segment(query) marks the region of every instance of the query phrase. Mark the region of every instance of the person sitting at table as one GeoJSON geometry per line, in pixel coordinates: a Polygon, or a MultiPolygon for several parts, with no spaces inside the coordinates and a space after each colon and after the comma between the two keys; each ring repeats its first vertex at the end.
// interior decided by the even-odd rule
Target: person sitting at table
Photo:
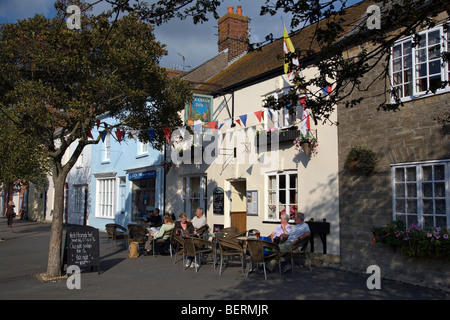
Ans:
{"type": "MultiPolygon", "coordinates": [[[[170,215],[165,215],[163,219],[164,223],[163,224],[157,233],[150,232],[149,237],[145,245],[146,253],[143,255],[152,255],[152,246],[153,239],[158,240],[156,239],[168,240],[171,236],[165,234],[166,231],[173,230],[175,226],[172,219],[170,215]]],[[[167,251],[168,247],[170,244],[167,240],[162,242],[155,242],[155,248],[153,248],[155,253],[159,253],[167,251]]]]}
{"type": "Polygon", "coordinates": [[[151,226],[153,226],[157,227],[161,225],[162,221],[160,214],[160,210],[159,208],[155,208],[151,214],[149,215],[148,220],[148,224],[149,222],[151,226]]]}
{"type": "Polygon", "coordinates": [[[206,226],[207,222],[206,218],[204,215],[203,208],[199,207],[196,211],[196,216],[192,219],[192,223],[196,231],[197,233],[199,229],[205,226],[206,226]]]}
{"type": "MultiPolygon", "coordinates": [[[[180,220],[175,223],[174,231],[176,235],[183,236],[195,236],[196,232],[192,222],[188,221],[186,213],[182,212],[179,216],[180,220]]],[[[190,266],[194,258],[195,257],[187,257],[185,266],[186,268],[190,266]]]]}
{"type": "MultiPolygon", "coordinates": [[[[286,239],[286,241],[279,245],[279,250],[281,259],[284,260],[283,256],[291,250],[293,244],[306,238],[310,236],[310,229],[307,223],[304,222],[304,213],[298,212],[294,218],[296,225],[292,227],[290,232],[287,234],[282,234],[280,237],[281,240],[286,239]]],[[[266,267],[269,271],[273,271],[274,268],[277,262],[276,259],[273,259],[267,263],[266,267]]],[[[282,272],[285,273],[293,267],[288,262],[283,268],[282,272]]]]}
{"type": "Polygon", "coordinates": [[[179,221],[176,221],[174,228],[174,233],[175,231],[177,235],[182,236],[192,236],[196,234],[196,232],[192,222],[188,221],[186,213],[183,212],[179,214],[179,221]]]}
{"type": "Polygon", "coordinates": [[[290,218],[291,217],[287,214],[285,213],[281,215],[280,220],[280,224],[275,228],[274,232],[270,235],[271,241],[276,243],[280,243],[280,238],[282,234],[289,234],[290,231],[292,227],[288,222],[290,218]]]}

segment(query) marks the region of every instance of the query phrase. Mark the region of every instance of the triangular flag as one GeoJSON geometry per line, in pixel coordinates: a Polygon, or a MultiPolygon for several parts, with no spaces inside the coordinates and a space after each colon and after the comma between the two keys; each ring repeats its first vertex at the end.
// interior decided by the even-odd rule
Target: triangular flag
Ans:
{"type": "Polygon", "coordinates": [[[102,142],[106,141],[105,140],[105,136],[106,138],[107,131],[104,131],[101,135],[102,142]]]}
{"type": "Polygon", "coordinates": [[[101,121],[98,119],[96,121],[97,127],[97,131],[99,129],[101,121]]]}
{"type": "Polygon", "coordinates": [[[238,117],[241,119],[244,126],[245,127],[246,127],[247,115],[248,114],[242,115],[238,117]]]}
{"type": "Polygon", "coordinates": [[[156,129],[148,129],[147,132],[148,135],[149,137],[151,143],[154,139],[155,131],[155,130],[156,129]]]}
{"type": "Polygon", "coordinates": [[[327,86],[321,89],[324,95],[325,96],[329,95],[332,91],[332,85],[328,86],[327,86]]]}
{"type": "Polygon", "coordinates": [[[259,111],[254,112],[255,116],[257,117],[259,122],[261,122],[262,119],[264,119],[264,112],[261,110],[259,111]]]}
{"type": "Polygon", "coordinates": [[[299,101],[302,107],[305,108],[306,106],[306,98],[307,97],[303,96],[299,98],[299,101]]]}
{"type": "Polygon", "coordinates": [[[303,110],[303,112],[301,124],[301,133],[304,135],[306,135],[308,131],[312,130],[311,129],[310,122],[310,115],[308,109],[309,108],[304,107],[303,110]]]}
{"type": "Polygon", "coordinates": [[[92,133],[90,129],[86,131],[86,132],[89,138],[90,137],[92,140],[93,138],[92,133]]]}
{"type": "Polygon", "coordinates": [[[240,119],[236,119],[236,121],[240,126],[241,124],[240,119]]]}
{"type": "Polygon", "coordinates": [[[218,128],[218,130],[220,130],[224,124],[225,123],[221,123],[218,128]]]}
{"type": "Polygon", "coordinates": [[[214,129],[217,129],[217,121],[212,121],[208,123],[213,132],[214,132],[214,129]]]}
{"type": "Polygon", "coordinates": [[[226,124],[228,128],[231,128],[232,123],[232,119],[230,118],[226,119],[224,119],[224,123],[226,124]]]}
{"type": "Polygon", "coordinates": [[[268,110],[270,119],[273,120],[273,114],[271,110],[269,108],[268,110]]]}
{"type": "Polygon", "coordinates": [[[168,145],[170,141],[170,139],[171,132],[170,128],[164,128],[163,131],[165,135],[167,143],[168,145]]]}
{"type": "Polygon", "coordinates": [[[119,142],[120,143],[125,132],[119,129],[118,128],[115,132],[117,138],[119,142]]]}

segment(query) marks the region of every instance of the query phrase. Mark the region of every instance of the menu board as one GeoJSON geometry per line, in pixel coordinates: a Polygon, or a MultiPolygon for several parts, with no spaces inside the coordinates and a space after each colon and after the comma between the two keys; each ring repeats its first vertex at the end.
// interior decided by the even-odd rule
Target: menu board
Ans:
{"type": "Polygon", "coordinates": [[[66,242],[67,248],[67,265],[76,265],[81,268],[97,266],[99,274],[100,272],[99,245],[99,230],[89,226],[76,226],[69,229],[66,234],[67,238],[66,242]]]}
{"type": "Polygon", "coordinates": [[[258,215],[258,191],[254,190],[250,190],[252,191],[247,191],[247,214],[250,215],[258,215]]]}
{"type": "Polygon", "coordinates": [[[213,213],[216,214],[224,215],[224,192],[222,188],[218,187],[214,189],[213,194],[213,213]]]}

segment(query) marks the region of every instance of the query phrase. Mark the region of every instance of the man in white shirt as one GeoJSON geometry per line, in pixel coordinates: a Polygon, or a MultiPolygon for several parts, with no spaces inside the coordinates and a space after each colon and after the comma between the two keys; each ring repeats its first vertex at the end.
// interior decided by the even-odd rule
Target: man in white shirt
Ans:
{"type": "MultiPolygon", "coordinates": [[[[196,216],[191,221],[196,231],[199,229],[207,224],[207,221],[202,208],[197,208],[196,213],[195,212],[196,216]]],[[[198,232],[195,232],[195,233],[196,234],[198,232]]]]}

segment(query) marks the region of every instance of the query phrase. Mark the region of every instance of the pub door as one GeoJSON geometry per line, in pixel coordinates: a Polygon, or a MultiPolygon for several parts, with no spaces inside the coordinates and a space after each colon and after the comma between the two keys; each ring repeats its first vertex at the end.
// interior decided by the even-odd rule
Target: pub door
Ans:
{"type": "Polygon", "coordinates": [[[238,228],[239,232],[243,232],[247,230],[246,222],[247,218],[246,197],[246,180],[238,180],[236,181],[231,181],[230,207],[230,222],[231,220],[230,226],[238,228]]]}

